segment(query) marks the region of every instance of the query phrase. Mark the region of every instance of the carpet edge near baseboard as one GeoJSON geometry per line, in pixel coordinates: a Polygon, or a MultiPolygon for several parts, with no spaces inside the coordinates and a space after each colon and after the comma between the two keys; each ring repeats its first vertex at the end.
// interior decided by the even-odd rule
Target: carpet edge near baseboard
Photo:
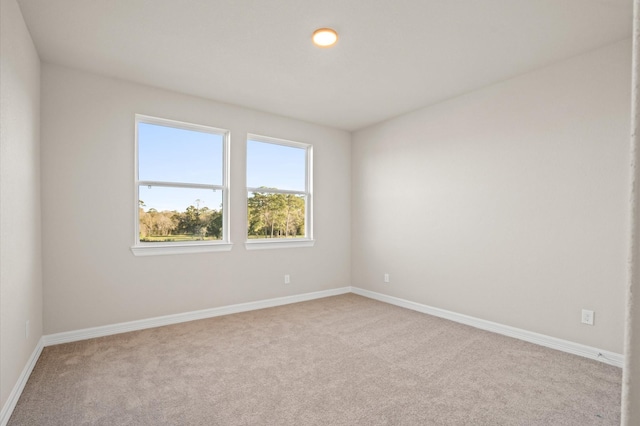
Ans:
{"type": "Polygon", "coordinates": [[[256,301],[224,306],[201,310],[125,322],[108,325],[52,334],[43,336],[45,346],[49,346],[100,337],[174,324],[232,314],[279,306],[344,294],[352,292],[350,286],[338,288],[256,301]]]}
{"type": "Polygon", "coordinates": [[[477,318],[399,298],[351,286],[351,292],[366,297],[394,305],[456,322],[539,345],[564,352],[596,360],[622,369],[624,362],[624,356],[617,353],[533,332],[477,318]]]}
{"type": "Polygon", "coordinates": [[[28,360],[10,394],[0,412],[0,426],[6,426],[13,412],[28,380],[37,362],[44,347],[44,338],[41,337],[28,360]]]}
{"type": "Polygon", "coordinates": [[[151,328],[242,312],[279,306],[349,293],[353,293],[365,297],[485,330],[572,354],[592,359],[622,368],[624,361],[623,355],[589,346],[473,317],[352,286],[333,289],[225,306],[158,317],[47,335],[42,336],[19,377],[0,413],[0,426],[6,426],[34,367],[44,347],[151,328]]]}

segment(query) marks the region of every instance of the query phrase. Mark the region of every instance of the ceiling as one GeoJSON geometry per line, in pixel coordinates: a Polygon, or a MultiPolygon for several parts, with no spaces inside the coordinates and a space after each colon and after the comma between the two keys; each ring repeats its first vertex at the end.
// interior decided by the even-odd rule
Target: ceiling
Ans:
{"type": "Polygon", "coordinates": [[[355,130],[606,45],[632,36],[632,0],[197,0],[17,0],[42,61],[67,66],[347,130],[355,130]],[[335,47],[323,50],[312,45],[310,38],[314,29],[326,26],[336,29],[341,37],[335,47]]]}

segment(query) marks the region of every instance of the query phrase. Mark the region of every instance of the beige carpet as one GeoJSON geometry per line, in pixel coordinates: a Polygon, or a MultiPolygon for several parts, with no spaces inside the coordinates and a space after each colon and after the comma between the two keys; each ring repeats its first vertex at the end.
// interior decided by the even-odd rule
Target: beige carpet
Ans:
{"type": "Polygon", "coordinates": [[[354,295],[350,294],[330,298],[44,348],[8,425],[458,425],[619,425],[620,416],[621,369],[354,295]]]}

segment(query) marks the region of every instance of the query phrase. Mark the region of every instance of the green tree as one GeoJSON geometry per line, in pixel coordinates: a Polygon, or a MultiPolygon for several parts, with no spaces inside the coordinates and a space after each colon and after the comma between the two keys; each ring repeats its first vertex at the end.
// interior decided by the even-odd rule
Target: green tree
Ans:
{"type": "Polygon", "coordinates": [[[172,235],[179,234],[185,235],[187,239],[199,239],[201,240],[214,238],[219,239],[222,235],[222,211],[209,209],[207,206],[200,208],[201,200],[195,200],[195,205],[190,205],[183,212],[173,211],[166,211],[158,212],[156,209],[152,208],[145,212],[144,207],[146,207],[143,202],[139,202],[139,228],[141,241],[171,241],[171,239],[157,237],[168,237],[172,235]]]}
{"type": "Polygon", "coordinates": [[[303,197],[291,194],[285,194],[262,192],[255,192],[248,200],[248,234],[251,236],[262,236],[266,238],[282,238],[295,237],[304,233],[305,202],[303,197]]]}
{"type": "Polygon", "coordinates": [[[206,229],[207,231],[207,235],[212,236],[218,239],[220,239],[222,235],[222,211],[213,210],[209,216],[206,229]]]}
{"type": "Polygon", "coordinates": [[[186,210],[178,215],[178,229],[179,233],[190,234],[197,234],[200,223],[200,216],[199,209],[192,205],[191,205],[186,208],[186,210]]]}

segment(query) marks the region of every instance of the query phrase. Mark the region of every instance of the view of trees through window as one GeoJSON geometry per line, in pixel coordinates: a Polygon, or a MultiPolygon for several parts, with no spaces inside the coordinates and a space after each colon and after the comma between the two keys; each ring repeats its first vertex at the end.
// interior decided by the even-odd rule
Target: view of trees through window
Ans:
{"type": "MultiPolygon", "coordinates": [[[[228,162],[228,133],[224,130],[144,116],[136,116],[137,135],[138,239],[139,243],[171,243],[221,240],[229,241],[226,218],[228,194],[225,166],[228,162]]],[[[247,140],[246,172],[247,182],[247,239],[276,239],[309,238],[310,179],[309,172],[311,145],[252,135],[247,140]]]]}
{"type": "Polygon", "coordinates": [[[137,126],[138,172],[138,238],[141,243],[223,240],[225,237],[223,200],[226,189],[224,175],[224,143],[226,132],[221,130],[165,120],[144,117],[138,119],[137,126]]]}
{"type": "Polygon", "coordinates": [[[305,237],[305,200],[303,196],[298,195],[261,192],[256,191],[250,194],[248,201],[248,238],[297,238],[305,237]]]}
{"type": "Polygon", "coordinates": [[[200,200],[195,200],[194,205],[190,205],[182,211],[172,210],[159,211],[154,208],[147,208],[142,198],[139,202],[139,230],[141,242],[163,242],[209,240],[220,240],[222,236],[222,211],[200,206],[200,200]]]}
{"type": "Polygon", "coordinates": [[[247,143],[247,239],[288,238],[306,238],[308,189],[307,170],[308,145],[259,137],[250,137],[247,143]]]}

